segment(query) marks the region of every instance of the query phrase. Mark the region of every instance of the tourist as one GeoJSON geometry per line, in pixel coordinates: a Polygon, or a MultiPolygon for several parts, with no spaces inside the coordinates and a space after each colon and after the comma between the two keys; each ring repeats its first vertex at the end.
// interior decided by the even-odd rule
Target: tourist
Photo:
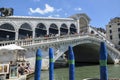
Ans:
{"type": "Polygon", "coordinates": [[[10,61],[9,64],[10,66],[14,65],[13,61],[10,61]]]}
{"type": "Polygon", "coordinates": [[[33,72],[32,68],[30,67],[30,63],[26,63],[26,68],[25,69],[27,73],[29,73],[33,72]]]}
{"type": "Polygon", "coordinates": [[[18,71],[20,75],[24,75],[25,70],[25,66],[23,62],[21,65],[19,63],[18,67],[18,71]]]}

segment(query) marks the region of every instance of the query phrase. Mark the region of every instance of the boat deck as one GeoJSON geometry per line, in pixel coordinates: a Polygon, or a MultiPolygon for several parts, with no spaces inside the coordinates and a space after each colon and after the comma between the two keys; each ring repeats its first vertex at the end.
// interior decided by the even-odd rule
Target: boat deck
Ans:
{"type": "Polygon", "coordinates": [[[30,73],[30,74],[21,75],[21,76],[15,78],[7,79],[5,80],[27,80],[34,76],[34,73],[30,73]]]}

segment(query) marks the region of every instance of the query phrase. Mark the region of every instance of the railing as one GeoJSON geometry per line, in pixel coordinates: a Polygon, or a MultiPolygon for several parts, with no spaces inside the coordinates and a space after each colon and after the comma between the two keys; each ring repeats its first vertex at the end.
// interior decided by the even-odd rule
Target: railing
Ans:
{"type": "Polygon", "coordinates": [[[40,44],[45,43],[57,41],[59,41],[63,40],[61,41],[70,39],[75,38],[81,38],[85,36],[89,36],[102,39],[103,40],[109,45],[113,47],[115,46],[113,45],[105,39],[101,38],[101,37],[89,34],[80,35],[76,34],[77,35],[73,35],[59,36],[55,37],[54,35],[54,37],[50,37],[38,38],[32,39],[20,40],[6,41],[2,41],[0,42],[0,46],[3,46],[11,44],[15,44],[19,46],[26,46],[38,44],[42,43],[40,44]]]}
{"type": "Polygon", "coordinates": [[[100,35],[99,38],[103,40],[107,43],[111,45],[113,47],[115,47],[115,45],[111,42],[104,36],[98,31],[91,27],[90,28],[92,29],[100,35]]]}
{"type": "Polygon", "coordinates": [[[62,39],[70,38],[75,37],[80,35],[67,35],[69,36],[65,35],[67,36],[62,36],[54,37],[56,36],[52,37],[48,37],[40,38],[30,39],[20,40],[6,41],[2,41],[0,42],[0,46],[3,46],[11,44],[16,44],[20,46],[28,46],[33,44],[42,43],[54,41],[62,39]]]}

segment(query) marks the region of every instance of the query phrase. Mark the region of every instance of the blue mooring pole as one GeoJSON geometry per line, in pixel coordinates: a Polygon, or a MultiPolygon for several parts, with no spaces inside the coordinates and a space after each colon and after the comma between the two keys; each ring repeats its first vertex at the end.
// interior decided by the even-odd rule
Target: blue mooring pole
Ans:
{"type": "Polygon", "coordinates": [[[106,47],[105,42],[101,42],[100,51],[100,80],[108,80],[108,76],[107,65],[107,58],[108,54],[107,56],[107,51],[106,47]]]}
{"type": "Polygon", "coordinates": [[[69,80],[75,80],[75,62],[73,50],[71,46],[69,46],[69,80]]]}
{"type": "Polygon", "coordinates": [[[49,48],[49,80],[54,80],[54,53],[53,48],[49,48]]]}
{"type": "Polygon", "coordinates": [[[39,48],[36,53],[36,58],[35,71],[35,78],[34,76],[35,79],[33,80],[41,80],[40,77],[41,72],[41,68],[42,64],[41,66],[42,62],[42,57],[41,50],[39,48]]]}

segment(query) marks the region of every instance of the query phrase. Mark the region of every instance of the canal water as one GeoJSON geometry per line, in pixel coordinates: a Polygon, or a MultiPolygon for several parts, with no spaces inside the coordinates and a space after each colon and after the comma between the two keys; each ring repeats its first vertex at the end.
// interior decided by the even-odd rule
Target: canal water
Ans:
{"type": "MultiPolygon", "coordinates": [[[[86,78],[99,78],[100,77],[99,74],[100,76],[99,69],[99,65],[82,65],[80,66],[76,66],[75,71],[75,80],[82,80],[86,78]]],[[[67,67],[63,68],[56,68],[54,71],[55,79],[53,80],[68,80],[69,78],[69,74],[68,76],[69,72],[69,68],[67,67]]],[[[109,78],[119,78],[120,80],[120,65],[115,65],[111,64],[113,65],[108,65],[108,72],[109,74],[108,73],[109,78]]],[[[42,71],[41,76],[41,80],[49,80],[49,72],[47,71],[42,71]]],[[[29,80],[34,80],[34,78],[32,78],[29,80]]]]}

